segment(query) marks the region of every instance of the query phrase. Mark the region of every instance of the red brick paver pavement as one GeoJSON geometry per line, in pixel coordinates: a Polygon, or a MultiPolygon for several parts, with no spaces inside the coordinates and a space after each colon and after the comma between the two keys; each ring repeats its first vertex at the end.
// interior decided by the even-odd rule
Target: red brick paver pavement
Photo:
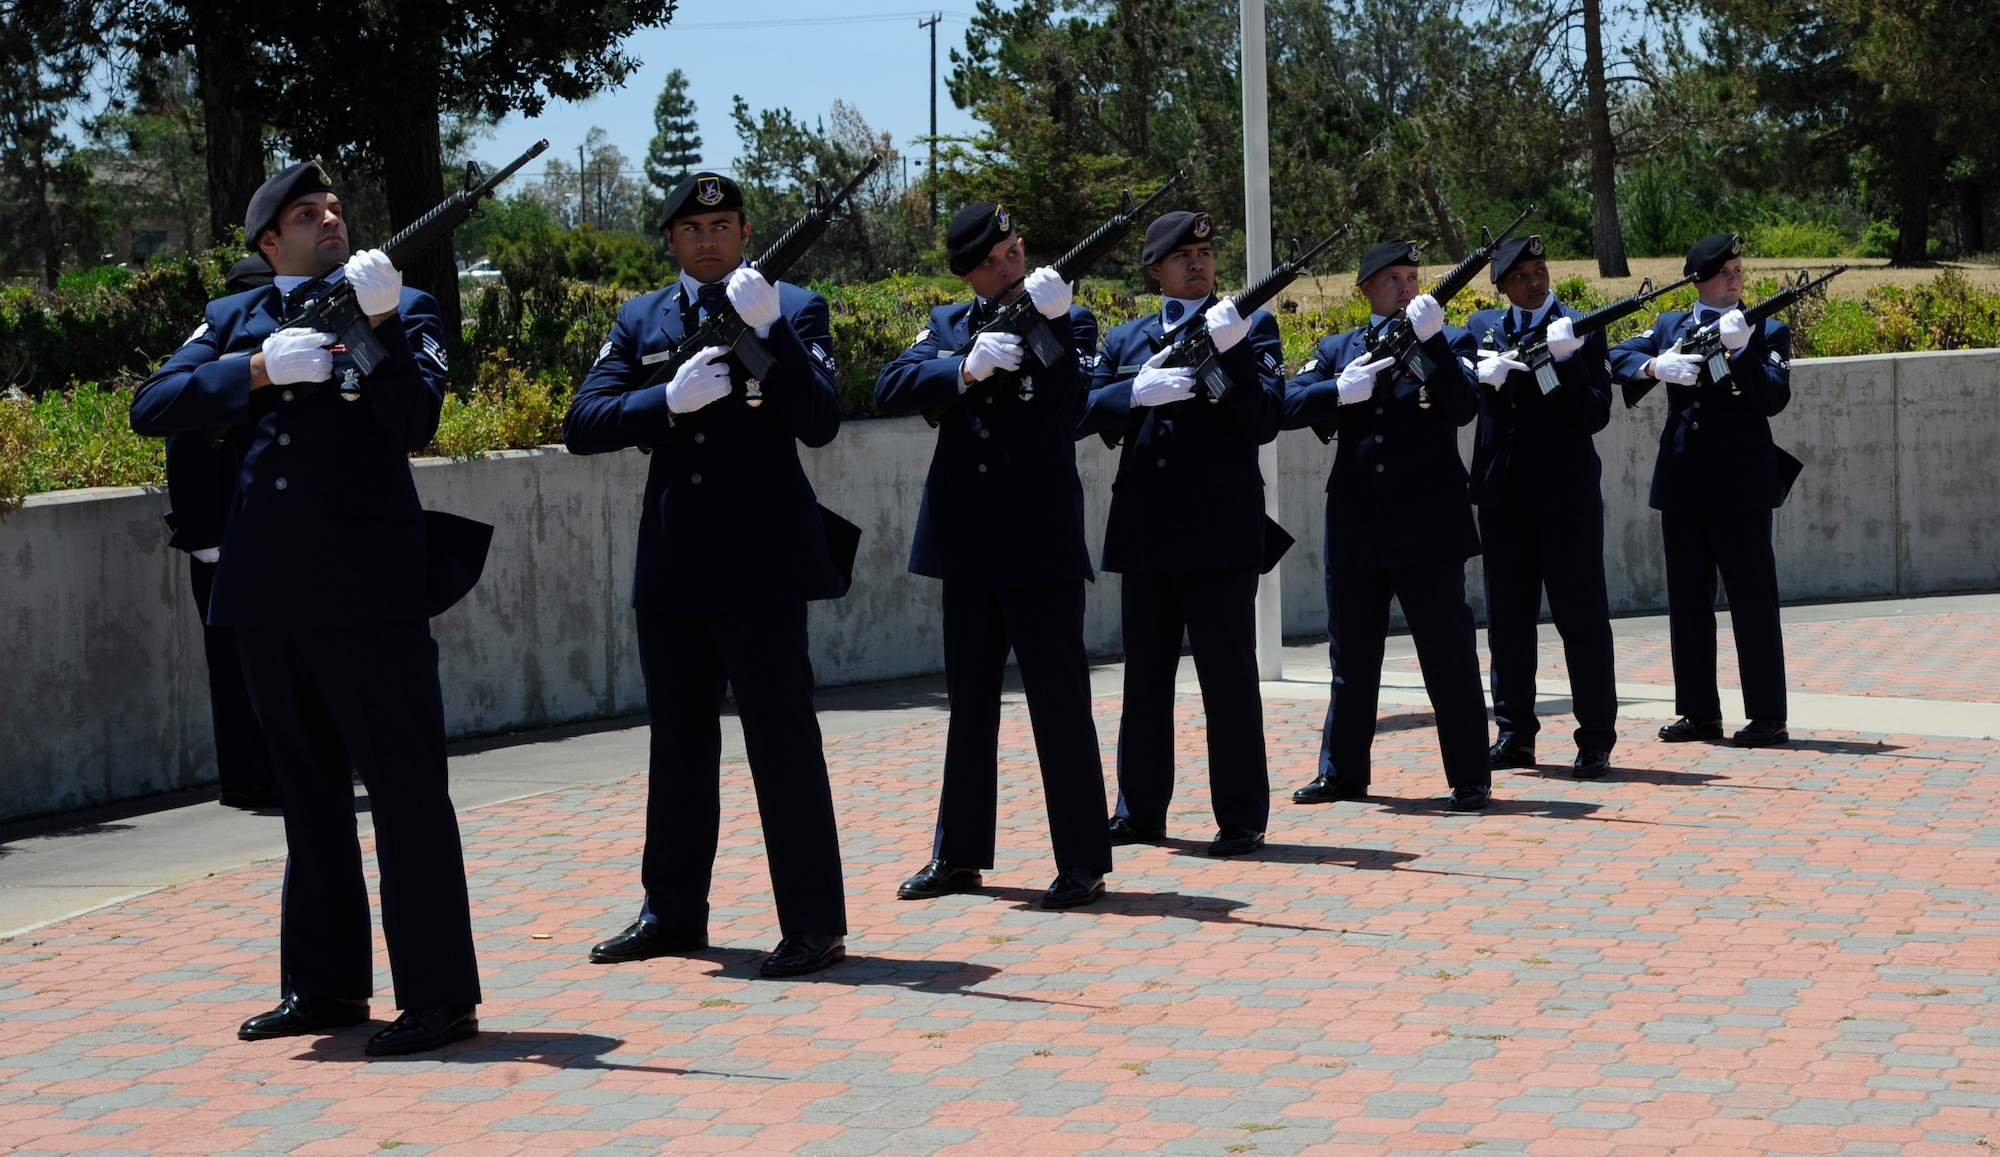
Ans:
{"type": "MultiPolygon", "coordinates": [[[[773,983],[753,974],[777,937],[747,774],[728,775],[709,953],[610,968],[584,963],[583,951],[634,911],[643,792],[638,780],[482,808],[463,817],[486,993],[482,1038],[420,1059],[368,1062],[361,1029],[318,1040],[241,1043],[233,1026],[274,1002],[278,865],[254,864],[0,943],[0,1149],[13,1152],[622,1153],[1077,1153],[1523,1152],[1528,1153],[1983,1153],[2000,1140],[2000,902],[1994,898],[1999,743],[1819,732],[1780,752],[1626,740],[1613,778],[1584,785],[1550,771],[1503,776],[1492,812],[1451,816],[1424,802],[1444,786],[1425,717],[1393,716],[1377,744],[1376,801],[1295,808],[1282,795],[1313,771],[1319,704],[1269,704],[1275,791],[1271,845],[1260,858],[1210,861],[1198,699],[1183,699],[1185,768],[1170,847],[1122,849],[1107,902],[1064,914],[1033,907],[1052,872],[1024,710],[1005,713],[1000,865],[984,894],[898,903],[894,885],[926,857],[945,727],[932,722],[839,739],[831,747],[853,927],[849,964],[817,977],[773,983]]],[[[1098,701],[1103,738],[1114,732],[1116,699],[1098,701]]]]}

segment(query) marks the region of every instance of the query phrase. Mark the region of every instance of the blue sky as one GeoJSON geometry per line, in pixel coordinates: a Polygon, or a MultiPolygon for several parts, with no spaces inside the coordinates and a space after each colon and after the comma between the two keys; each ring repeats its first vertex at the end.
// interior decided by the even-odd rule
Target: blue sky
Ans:
{"type": "Polygon", "coordinates": [[[956,0],[958,7],[918,8],[907,0],[683,0],[671,24],[634,35],[625,47],[644,64],[622,87],[582,103],[552,102],[537,119],[511,116],[473,150],[483,161],[499,164],[546,136],[553,154],[575,163],[576,149],[592,126],[602,127],[637,169],[654,133],[652,112],[666,75],[677,67],[687,74],[700,125],[705,165],[725,168],[739,151],[729,114],[733,95],[742,94],[752,109],[785,108],[808,123],[826,117],[837,98],[855,106],[877,134],[887,131],[910,162],[912,179],[924,150],[911,143],[929,132],[929,33],[917,21],[939,12],[939,133],[970,136],[978,125],[968,113],[953,108],[941,80],[949,71],[949,49],[961,45],[972,10],[971,0],[956,0]]]}

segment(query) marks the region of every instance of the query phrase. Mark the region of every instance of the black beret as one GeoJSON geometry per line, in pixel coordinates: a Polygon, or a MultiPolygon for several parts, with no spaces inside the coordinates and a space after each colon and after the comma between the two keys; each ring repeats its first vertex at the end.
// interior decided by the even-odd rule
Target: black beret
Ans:
{"type": "Polygon", "coordinates": [[[234,294],[273,284],[273,269],[261,255],[249,255],[234,263],[227,273],[224,286],[228,293],[234,294]]]}
{"type": "Polygon", "coordinates": [[[1395,265],[1420,265],[1420,248],[1416,243],[1405,240],[1383,241],[1369,249],[1362,256],[1357,275],[1357,285],[1365,281],[1383,269],[1395,265]]]}
{"type": "Polygon", "coordinates": [[[730,178],[710,172],[698,172],[690,175],[674,188],[665,201],[660,224],[662,230],[667,230],[678,217],[700,214],[733,211],[742,213],[744,205],[740,187],[730,178]]]}
{"type": "Polygon", "coordinates": [[[263,183],[252,196],[246,214],[246,242],[254,248],[263,232],[277,227],[278,219],[284,208],[300,198],[312,194],[334,192],[331,178],[316,162],[304,161],[289,166],[263,183]]]}
{"type": "Polygon", "coordinates": [[[1704,237],[1695,242],[1688,250],[1683,271],[1684,275],[1693,275],[1699,280],[1707,280],[1717,275],[1729,260],[1741,256],[1741,238],[1733,234],[1718,234],[1704,237]]]}
{"type": "Polygon", "coordinates": [[[1013,219],[1008,211],[993,202],[979,201],[965,206],[950,220],[945,235],[948,263],[953,274],[962,276],[979,266],[997,244],[1014,234],[1013,219]]]}
{"type": "Polygon", "coordinates": [[[1141,258],[1142,264],[1149,266],[1160,262],[1175,250],[1185,246],[1208,243],[1212,240],[1214,232],[1213,222],[1208,214],[1188,211],[1175,211],[1164,214],[1151,223],[1145,234],[1141,258]]]}
{"type": "Polygon", "coordinates": [[[1542,240],[1537,234],[1523,237],[1514,237],[1503,242],[1496,250],[1490,265],[1490,274],[1492,282],[1497,285],[1513,267],[1526,261],[1545,259],[1545,247],[1542,240]]]}

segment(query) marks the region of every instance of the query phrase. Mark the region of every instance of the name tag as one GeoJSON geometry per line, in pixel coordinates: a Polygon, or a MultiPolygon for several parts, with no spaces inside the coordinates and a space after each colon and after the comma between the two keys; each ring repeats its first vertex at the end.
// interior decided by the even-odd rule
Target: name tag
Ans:
{"type": "Polygon", "coordinates": [[[672,348],[654,353],[643,355],[640,360],[640,364],[647,366],[658,364],[671,358],[675,352],[672,348]]]}

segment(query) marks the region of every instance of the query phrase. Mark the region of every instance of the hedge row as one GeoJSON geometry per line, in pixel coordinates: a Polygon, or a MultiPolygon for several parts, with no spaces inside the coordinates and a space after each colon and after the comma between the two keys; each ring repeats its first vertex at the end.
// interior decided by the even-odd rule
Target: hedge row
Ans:
{"type": "MultiPolygon", "coordinates": [[[[220,291],[221,263],[215,256],[166,259],[141,272],[99,271],[65,282],[52,301],[18,290],[0,291],[0,387],[15,386],[0,402],[0,512],[30,493],[54,489],[158,482],[164,469],[159,444],[130,434],[124,416],[132,387],[198,324],[204,302],[220,291]],[[56,385],[35,396],[20,389],[30,381],[56,385]]],[[[594,359],[628,292],[572,281],[553,272],[517,274],[518,283],[488,286],[467,295],[465,329],[453,359],[452,388],[431,453],[457,457],[556,442],[568,396],[594,359]]],[[[1796,358],[2000,346],[2000,294],[1975,288],[1948,269],[1925,285],[1877,287],[1861,298],[1807,301],[1793,315],[1796,358]]],[[[815,285],[829,299],[844,408],[849,418],[871,418],[874,375],[925,327],[931,307],[956,299],[963,288],[953,279],[900,277],[859,285],[815,285]]],[[[1301,365],[1321,336],[1360,324],[1367,306],[1356,294],[1308,307],[1282,298],[1277,311],[1288,366],[1301,365]]],[[[1092,282],[1078,296],[1106,329],[1157,308],[1159,299],[1092,282]]],[[[1584,311],[1603,303],[1605,296],[1581,278],[1556,286],[1560,298],[1584,311]]],[[[1464,293],[1447,311],[1453,323],[1497,303],[1488,287],[1464,293]]],[[[1655,311],[1648,309],[1611,329],[1613,342],[1637,331],[1655,311]]],[[[1746,289],[1752,301],[1776,290],[1778,282],[1763,278],[1746,289]]],[[[1681,289],[1658,308],[1685,308],[1692,300],[1692,289],[1681,289]]]]}

